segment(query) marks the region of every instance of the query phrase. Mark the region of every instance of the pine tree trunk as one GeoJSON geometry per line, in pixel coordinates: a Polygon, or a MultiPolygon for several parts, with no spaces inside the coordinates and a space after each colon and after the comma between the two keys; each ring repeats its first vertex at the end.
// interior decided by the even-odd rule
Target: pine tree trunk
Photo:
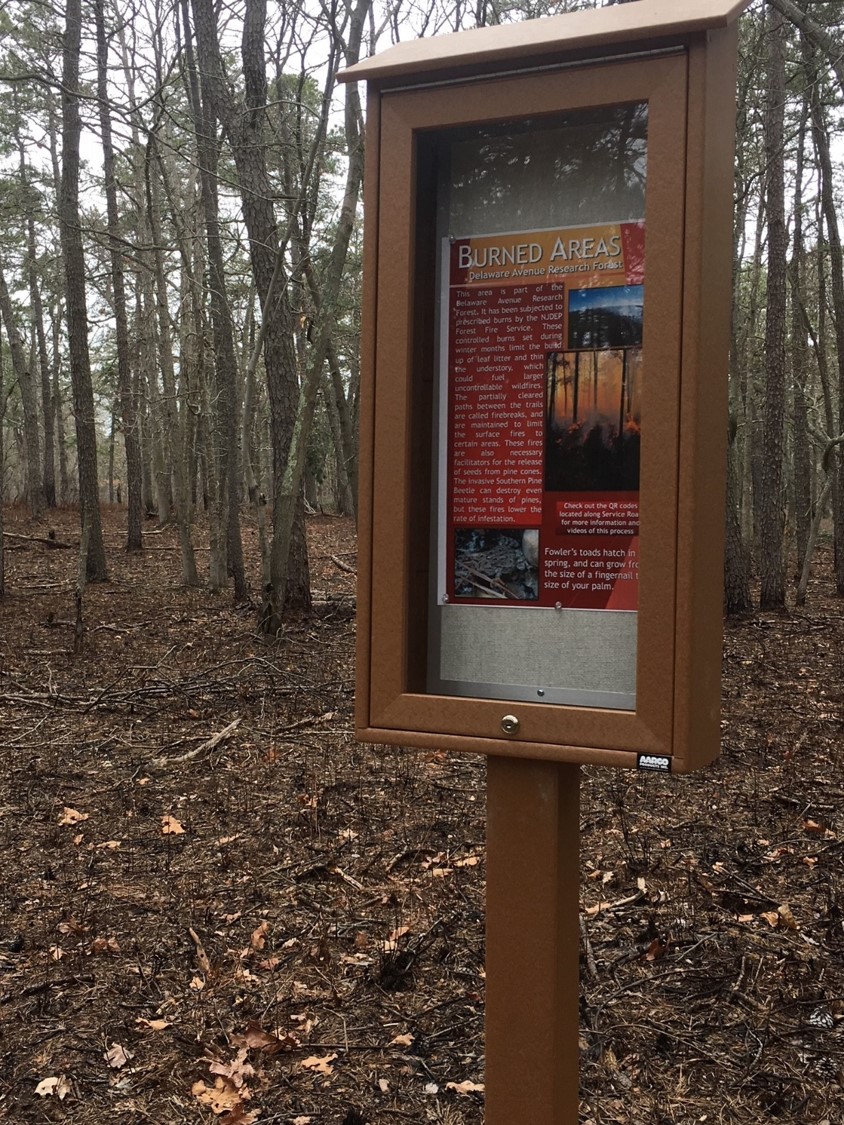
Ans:
{"type": "Polygon", "coordinates": [[[806,331],[802,309],[803,259],[803,180],[805,160],[805,142],[809,108],[807,91],[802,104],[794,178],[793,233],[789,278],[791,293],[791,337],[790,341],[792,408],[793,488],[795,523],[796,571],[798,576],[802,571],[807,550],[812,516],[810,488],[811,467],[806,389],[808,374],[808,359],[806,343],[806,331]]]}
{"type": "MultiPolygon", "coordinates": [[[[830,431],[829,440],[844,432],[844,259],[834,193],[835,183],[826,122],[818,90],[820,84],[816,81],[813,86],[812,116],[813,134],[820,165],[821,202],[827,237],[833,322],[838,364],[837,395],[838,403],[837,434],[830,431]]],[[[832,463],[830,473],[836,481],[833,516],[835,543],[836,588],[839,595],[844,595],[844,458],[838,453],[832,463]]]]}
{"type": "Polygon", "coordinates": [[[142,489],[141,454],[135,406],[131,383],[131,360],[123,262],[120,238],[120,228],[107,78],[108,53],[102,0],[95,0],[97,44],[97,64],[99,107],[107,214],[118,375],[118,391],[126,464],[127,508],[127,551],[142,550],[142,489]]]}
{"type": "Polygon", "coordinates": [[[0,314],[6,329],[13,369],[20,393],[24,417],[25,467],[27,496],[32,517],[36,519],[43,513],[44,499],[41,472],[41,458],[39,441],[38,408],[35,385],[25,348],[17,326],[12,303],[5,276],[4,260],[0,255],[0,314]]]}
{"type": "MultiPolygon", "coordinates": [[[[295,421],[283,477],[276,476],[276,506],[273,530],[273,594],[286,588],[286,579],[295,562],[296,505],[300,498],[307,446],[318,392],[335,322],[342,278],[355,219],[363,171],[362,120],[357,90],[352,83],[347,87],[345,124],[348,147],[348,158],[345,188],[331,251],[319,292],[316,336],[297,405],[295,421]]],[[[350,18],[346,60],[350,65],[357,60],[360,49],[364,16],[369,0],[359,0],[350,18]]],[[[264,629],[273,632],[284,604],[272,603],[265,606],[264,629]]],[[[246,35],[244,41],[244,62],[246,67],[246,35]]],[[[247,101],[250,86],[247,80],[247,101]]]]}
{"type": "Polygon", "coordinates": [[[42,468],[42,482],[44,499],[48,507],[56,507],[55,467],[54,449],[55,443],[55,432],[50,379],[50,370],[44,323],[43,307],[36,269],[38,255],[32,191],[27,171],[25,151],[20,131],[16,129],[18,146],[21,189],[25,197],[26,225],[26,259],[29,291],[39,368],[41,392],[41,415],[44,437],[42,468]]]}
{"type": "Polygon", "coordinates": [[[114,502],[114,479],[115,457],[116,414],[114,407],[112,407],[110,422],[108,449],[108,502],[111,506],[114,502]]]}
{"type": "MultiPolygon", "coordinates": [[[[216,393],[214,397],[219,476],[216,486],[219,500],[216,519],[225,528],[228,560],[233,575],[235,600],[240,601],[248,598],[239,513],[239,440],[236,402],[237,368],[231,312],[227,296],[227,287],[220,230],[217,190],[217,168],[219,156],[217,137],[218,104],[212,93],[213,83],[202,64],[200,83],[194,58],[186,0],[182,0],[182,11],[189,76],[189,88],[200,168],[200,187],[205,225],[210,281],[210,307],[214,344],[216,393]]],[[[216,35],[213,13],[205,12],[210,24],[206,30],[209,35],[216,35]]],[[[216,578],[221,578],[218,565],[216,578]]]]}
{"type": "Polygon", "coordinates": [[[63,43],[62,116],[62,171],[59,211],[61,240],[65,272],[65,291],[73,400],[76,430],[81,522],[88,539],[88,548],[85,562],[87,581],[107,581],[106,559],[100,518],[96,427],[89,354],[85,267],[79,211],[79,152],[81,129],[78,99],[79,77],[79,60],[82,27],[81,0],[67,0],[65,33],[63,43]]]}
{"type": "Polygon", "coordinates": [[[280,489],[288,459],[298,396],[293,314],[285,284],[277,285],[279,244],[272,189],[268,176],[262,126],[266,97],[264,61],[265,0],[247,0],[242,47],[246,93],[246,109],[231,96],[225,77],[218,39],[215,14],[211,0],[193,0],[198,60],[203,83],[203,96],[227,133],[235,159],[254,278],[262,309],[263,350],[270,402],[274,492],[273,501],[274,546],[271,572],[273,615],[268,631],[275,633],[281,625],[280,614],[285,603],[294,612],[308,612],[311,602],[301,489],[295,499],[296,508],[292,531],[293,543],[286,569],[278,553],[282,540],[283,500],[280,489]]]}
{"type": "MultiPolygon", "coordinates": [[[[743,536],[741,515],[742,501],[740,447],[737,439],[741,406],[739,368],[743,360],[737,334],[739,292],[738,275],[741,256],[739,252],[738,237],[734,236],[731,353],[729,385],[726,507],[724,575],[724,607],[727,614],[747,613],[752,607],[748,554],[743,536]]],[[[736,221],[736,234],[744,228],[744,216],[740,213],[736,221]]]]}
{"type": "Polygon", "coordinates": [[[781,609],[785,603],[784,533],[785,515],[783,480],[784,448],[785,390],[786,255],[787,241],[784,207],[784,155],[783,151],[785,88],[785,31],[782,14],[769,7],[767,15],[768,68],[765,117],[766,209],[768,232],[767,304],[765,324],[765,398],[763,406],[763,453],[759,523],[760,608],[781,609]]]}
{"type": "Polygon", "coordinates": [[[355,517],[356,513],[355,496],[352,488],[348,471],[348,462],[344,443],[337,401],[330,375],[326,374],[323,380],[322,395],[331,434],[337,484],[337,498],[339,511],[343,515],[355,517]]]}
{"type": "Polygon", "coordinates": [[[739,485],[736,460],[732,454],[735,436],[732,426],[728,451],[726,503],[725,565],[724,574],[724,606],[726,614],[735,614],[746,613],[752,609],[752,605],[747,562],[747,554],[743,540],[740,517],[739,485]]]}
{"type": "Polygon", "coordinates": [[[194,553],[190,535],[190,500],[187,493],[185,447],[180,428],[176,400],[175,367],[172,348],[172,331],[167,295],[167,286],[161,249],[162,239],[159,214],[158,179],[152,166],[151,138],[145,165],[145,180],[148,220],[152,237],[152,254],[154,265],[159,346],[158,350],[163,387],[163,396],[161,400],[162,446],[171,470],[174,504],[179,535],[182,570],[182,580],[185,585],[196,586],[198,582],[194,553]]]}
{"type": "Polygon", "coordinates": [[[70,498],[70,488],[67,457],[67,445],[64,424],[64,407],[60,381],[61,357],[60,332],[60,309],[51,310],[51,331],[52,341],[51,374],[52,394],[51,399],[54,416],[56,443],[58,458],[59,474],[58,503],[68,503],[70,498]]]}
{"type": "Polygon", "coordinates": [[[4,491],[5,477],[4,468],[5,464],[4,449],[4,431],[3,426],[5,414],[6,396],[3,374],[2,355],[0,355],[0,601],[5,596],[5,563],[3,534],[4,491]]]}

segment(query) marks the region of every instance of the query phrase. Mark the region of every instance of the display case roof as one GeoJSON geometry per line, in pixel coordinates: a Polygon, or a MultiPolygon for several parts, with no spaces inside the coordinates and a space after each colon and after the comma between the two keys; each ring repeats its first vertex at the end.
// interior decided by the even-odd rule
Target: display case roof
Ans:
{"type": "Polygon", "coordinates": [[[634,0],[630,2],[543,18],[410,40],[387,49],[345,70],[338,76],[341,81],[410,79],[422,80],[429,75],[432,81],[443,71],[480,71],[494,68],[511,69],[523,60],[541,64],[543,59],[604,48],[613,52],[626,45],[638,50],[650,44],[680,39],[689,35],[727,26],[749,5],[750,0],[634,0]]]}

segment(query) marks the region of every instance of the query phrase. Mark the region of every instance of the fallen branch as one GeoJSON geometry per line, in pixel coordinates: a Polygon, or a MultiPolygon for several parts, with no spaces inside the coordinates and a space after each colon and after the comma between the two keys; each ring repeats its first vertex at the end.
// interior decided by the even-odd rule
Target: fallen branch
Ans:
{"type": "Polygon", "coordinates": [[[599,975],[593,949],[589,936],[585,918],[582,913],[579,918],[580,932],[584,947],[589,975],[596,980],[599,975]]]}
{"type": "Polygon", "coordinates": [[[153,760],[149,765],[164,767],[194,760],[202,754],[212,750],[231,735],[241,723],[241,717],[237,717],[227,726],[194,749],[184,754],[172,758],[160,757],[153,760]]]}
{"type": "Polygon", "coordinates": [[[356,572],[355,568],[341,561],[337,556],[332,554],[333,555],[329,555],[330,560],[341,570],[354,575],[356,572]]]}
{"type": "Polygon", "coordinates": [[[39,536],[30,536],[14,533],[3,530],[3,537],[10,540],[39,543],[44,545],[52,549],[72,549],[72,545],[59,541],[54,538],[39,536]]]}
{"type": "Polygon", "coordinates": [[[584,912],[588,917],[594,917],[622,907],[629,906],[639,902],[645,897],[645,893],[641,888],[634,894],[623,898],[614,902],[603,901],[593,906],[587,907],[584,912]]]}

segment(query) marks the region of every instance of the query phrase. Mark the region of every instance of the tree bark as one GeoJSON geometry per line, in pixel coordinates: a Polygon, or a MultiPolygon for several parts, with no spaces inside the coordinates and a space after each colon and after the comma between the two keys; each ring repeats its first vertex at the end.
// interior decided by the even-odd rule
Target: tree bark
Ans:
{"type": "Polygon", "coordinates": [[[155,143],[154,136],[150,138],[145,165],[145,184],[148,221],[152,238],[152,253],[154,266],[159,345],[158,350],[163,386],[161,409],[163,428],[163,445],[171,470],[182,567],[182,580],[185,585],[196,586],[198,582],[194,553],[190,533],[190,500],[187,492],[185,447],[180,428],[176,400],[177,396],[174,358],[172,348],[172,331],[163,258],[161,251],[162,238],[159,214],[158,179],[152,164],[152,147],[155,143]]]}
{"type": "Polygon", "coordinates": [[[62,104],[62,170],[59,209],[61,240],[65,272],[65,289],[71,373],[76,430],[81,522],[87,537],[86,576],[89,581],[107,581],[107,570],[100,516],[97,462],[97,438],[88,342],[85,265],[79,214],[79,173],[81,122],[78,103],[79,65],[82,25],[81,0],[67,0],[63,55],[62,104]]]}
{"type": "MultiPolygon", "coordinates": [[[[844,259],[834,193],[834,177],[826,121],[819,93],[819,80],[813,84],[812,111],[813,136],[820,166],[821,204],[827,236],[833,321],[838,365],[838,432],[844,432],[844,259]]],[[[834,521],[836,586],[839,595],[844,595],[844,460],[838,453],[830,471],[837,483],[833,517],[834,521]]],[[[830,429],[829,438],[834,437],[830,429]]]]}
{"type": "Polygon", "coordinates": [[[274,543],[271,570],[272,599],[277,608],[269,629],[276,633],[281,626],[281,611],[285,604],[295,612],[309,612],[311,602],[301,489],[297,498],[287,582],[278,553],[284,504],[280,489],[288,458],[298,395],[293,314],[286,285],[276,285],[280,268],[279,240],[263,141],[263,123],[266,100],[264,61],[265,0],[246,0],[242,50],[246,94],[245,105],[238,103],[227,86],[218,38],[215,14],[211,0],[193,0],[198,61],[203,83],[203,95],[229,138],[236,166],[256,288],[261,302],[264,360],[270,401],[274,491],[273,502],[274,543]]]}
{"type": "Polygon", "coordinates": [[[216,23],[209,3],[199,15],[194,5],[197,43],[201,65],[200,80],[194,58],[186,0],[182,0],[182,13],[189,80],[189,90],[200,168],[200,186],[205,226],[210,284],[210,307],[214,345],[214,370],[217,392],[214,397],[220,475],[216,486],[219,491],[221,525],[225,526],[229,560],[234,580],[234,597],[240,602],[248,597],[243,554],[239,510],[239,448],[236,401],[237,369],[232,320],[228,298],[219,217],[217,186],[218,149],[217,122],[220,118],[218,100],[215,96],[216,81],[207,74],[203,53],[214,50],[205,39],[216,41],[216,23]]]}
{"type": "Polygon", "coordinates": [[[34,189],[29,180],[25,150],[20,130],[16,126],[21,188],[25,202],[26,226],[26,250],[27,272],[33,323],[35,334],[41,386],[41,415],[43,423],[44,438],[42,468],[42,482],[44,499],[48,507],[56,507],[55,462],[55,432],[49,361],[47,349],[43,306],[37,273],[38,252],[36,239],[34,189]]]}
{"type": "Polygon", "coordinates": [[[738,342],[739,303],[740,295],[739,277],[741,258],[739,248],[745,225],[744,208],[739,208],[735,221],[734,236],[731,342],[731,357],[729,377],[727,468],[724,579],[724,607],[727,614],[747,613],[752,607],[748,555],[742,531],[741,509],[742,505],[740,447],[738,439],[741,404],[739,369],[743,360],[738,342]]]}
{"type": "Polygon", "coordinates": [[[17,326],[14,310],[5,275],[5,264],[0,254],[0,314],[6,329],[13,370],[20,392],[24,418],[25,465],[27,496],[32,517],[37,520],[43,512],[44,500],[41,475],[37,396],[25,346],[17,326]]]}
{"type": "MultiPolygon", "coordinates": [[[[291,445],[281,489],[282,501],[281,522],[274,522],[274,538],[282,567],[287,554],[294,518],[293,503],[300,492],[307,445],[316,401],[336,317],[338,301],[347,254],[356,216],[363,170],[360,105],[355,83],[346,87],[346,133],[348,144],[348,157],[346,183],[332,248],[319,296],[318,325],[308,372],[301,391],[291,445]]],[[[349,66],[358,58],[364,15],[368,6],[368,0],[359,0],[352,15],[347,53],[349,66]]]]}
{"type": "Polygon", "coordinates": [[[784,207],[784,168],[785,32],[782,14],[769,6],[767,13],[768,65],[765,114],[766,208],[768,231],[767,305],[765,325],[765,399],[763,408],[762,471],[759,533],[760,609],[779,609],[785,605],[785,573],[783,553],[785,514],[783,482],[785,395],[786,260],[787,240],[784,207]]]}
{"type": "Polygon", "coordinates": [[[115,173],[111,118],[107,83],[108,49],[105,27],[103,0],[95,0],[97,47],[97,80],[107,214],[107,224],[114,313],[118,376],[118,395],[126,461],[127,529],[126,551],[142,550],[142,485],[141,456],[136,409],[132,389],[131,359],[123,261],[121,250],[119,214],[115,173]]]}
{"type": "Polygon", "coordinates": [[[795,169],[792,248],[789,275],[791,294],[791,337],[790,341],[792,410],[793,487],[795,525],[796,572],[801,573],[808,546],[811,521],[811,474],[806,387],[808,375],[808,355],[801,306],[801,298],[804,250],[803,235],[803,180],[805,165],[805,146],[809,109],[808,90],[804,95],[801,111],[795,169]]]}
{"type": "MultiPolygon", "coordinates": [[[[62,312],[61,299],[57,296],[49,305],[48,312],[50,323],[51,348],[50,361],[50,412],[55,431],[55,441],[59,471],[57,498],[58,503],[67,503],[70,497],[70,487],[67,460],[67,448],[64,424],[63,398],[60,384],[61,362],[61,330],[62,312]]],[[[61,190],[61,172],[58,153],[58,126],[56,110],[52,95],[49,90],[46,97],[48,142],[54,190],[57,198],[61,190]]]]}
{"type": "Polygon", "coordinates": [[[62,315],[61,304],[57,300],[55,308],[51,307],[50,312],[51,336],[51,399],[54,418],[59,470],[59,483],[57,498],[59,503],[68,503],[71,494],[67,458],[67,446],[64,423],[64,405],[60,382],[61,364],[61,323],[62,315]]]}
{"type": "Polygon", "coordinates": [[[823,54],[827,64],[834,72],[844,94],[844,66],[840,41],[836,40],[827,32],[792,0],[767,0],[770,4],[793,23],[823,54]]]}
{"type": "Polygon", "coordinates": [[[3,530],[4,488],[5,480],[4,468],[5,464],[4,449],[4,432],[3,427],[7,398],[7,394],[4,383],[4,371],[2,359],[2,352],[0,352],[0,601],[5,596],[5,564],[3,530]]]}
{"type": "Polygon", "coordinates": [[[826,443],[822,459],[823,468],[827,473],[827,477],[816,506],[809,530],[806,553],[802,564],[797,591],[796,604],[801,607],[805,604],[809,581],[811,574],[811,564],[816,543],[826,506],[833,489],[834,471],[830,465],[830,458],[834,450],[844,444],[844,436],[840,436],[826,443]]]}

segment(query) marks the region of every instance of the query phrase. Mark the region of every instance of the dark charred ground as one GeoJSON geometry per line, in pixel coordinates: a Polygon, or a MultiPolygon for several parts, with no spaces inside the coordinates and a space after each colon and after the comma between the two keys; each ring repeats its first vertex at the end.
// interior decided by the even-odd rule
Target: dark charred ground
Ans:
{"type": "MultiPolygon", "coordinates": [[[[142,558],[123,554],[123,513],[107,512],[105,522],[112,582],[86,591],[84,651],[73,656],[75,552],[16,537],[6,539],[7,597],[0,605],[0,828],[4,870],[0,898],[0,1120],[12,1122],[292,1124],[480,1123],[482,1114],[483,995],[484,773],[480,760],[356,745],[352,736],[355,543],[350,523],[322,516],[309,523],[317,611],[311,620],[291,623],[278,645],[256,639],[254,610],[232,607],[229,596],[181,588],[175,533],[150,533],[142,558]]],[[[582,873],[582,1125],[691,1125],[695,1123],[844,1123],[844,772],[841,765],[844,604],[832,597],[828,552],[821,556],[807,611],[761,616],[727,627],[724,658],[723,758],[699,775],[679,779],[584,770],[582,873]]],[[[78,544],[77,515],[61,511],[37,527],[15,510],[6,512],[6,531],[78,544]]]]}

